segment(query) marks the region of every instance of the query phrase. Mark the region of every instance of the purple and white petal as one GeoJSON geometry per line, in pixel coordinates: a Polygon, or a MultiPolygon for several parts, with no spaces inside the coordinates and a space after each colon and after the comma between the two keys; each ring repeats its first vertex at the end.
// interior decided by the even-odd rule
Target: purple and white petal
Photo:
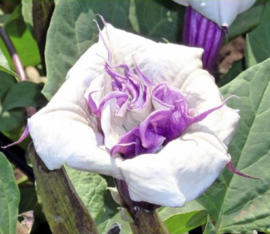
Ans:
{"type": "Polygon", "coordinates": [[[126,115],[122,116],[117,115],[118,111],[122,108],[117,104],[117,100],[115,98],[108,100],[104,105],[101,115],[101,128],[103,132],[104,136],[104,143],[105,147],[109,150],[115,145],[118,143],[119,139],[122,135],[126,134],[127,131],[125,130],[124,125],[125,116],[126,115]]]}
{"type": "Polygon", "coordinates": [[[176,2],[185,6],[190,5],[194,9],[207,18],[213,21],[219,25],[220,26],[222,26],[229,27],[233,21],[234,21],[238,14],[239,14],[245,11],[251,7],[255,2],[255,0],[218,0],[214,1],[204,0],[173,0],[176,2]]]}
{"type": "Polygon", "coordinates": [[[130,160],[125,160],[121,165],[121,169],[124,178],[128,185],[129,192],[132,200],[137,201],[144,201],[165,206],[176,207],[183,206],[186,202],[195,198],[207,189],[213,183],[230,160],[225,146],[212,134],[200,132],[191,132],[186,134],[182,137],[169,143],[166,147],[156,154],[144,154],[130,160]]]}
{"type": "MultiPolygon", "coordinates": [[[[196,70],[189,76],[188,76],[181,89],[184,93],[190,92],[187,98],[188,105],[190,109],[195,109],[198,113],[202,113],[210,109],[218,106],[222,104],[224,100],[220,93],[218,88],[215,84],[214,79],[209,73],[203,70],[196,70]]],[[[225,105],[225,106],[216,111],[212,113],[206,118],[202,121],[195,124],[200,126],[204,126],[210,129],[224,144],[229,145],[237,127],[240,117],[238,111],[230,108],[225,105]]]]}

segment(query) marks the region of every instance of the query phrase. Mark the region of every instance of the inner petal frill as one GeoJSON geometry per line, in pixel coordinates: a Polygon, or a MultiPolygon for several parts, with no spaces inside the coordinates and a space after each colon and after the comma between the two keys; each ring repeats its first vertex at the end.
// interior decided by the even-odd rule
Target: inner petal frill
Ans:
{"type": "MultiPolygon", "coordinates": [[[[129,67],[126,63],[113,64],[113,56],[107,43],[100,31],[100,36],[108,53],[108,57],[105,63],[104,69],[108,78],[103,84],[101,89],[88,91],[85,96],[88,102],[89,108],[92,115],[97,117],[99,129],[104,137],[104,145],[112,156],[119,155],[124,159],[131,159],[139,155],[149,153],[155,153],[161,150],[166,144],[175,139],[180,137],[188,128],[192,124],[200,121],[204,119],[212,112],[222,107],[225,103],[197,115],[191,115],[188,113],[194,113],[193,109],[189,109],[186,96],[177,89],[166,82],[154,84],[142,72],[137,66],[134,55],[130,55],[130,59],[133,60],[133,65],[129,67]]],[[[140,202],[133,202],[130,198],[125,181],[116,180],[116,185],[131,212],[136,205],[148,209],[152,209],[156,205],[140,202]]]]}

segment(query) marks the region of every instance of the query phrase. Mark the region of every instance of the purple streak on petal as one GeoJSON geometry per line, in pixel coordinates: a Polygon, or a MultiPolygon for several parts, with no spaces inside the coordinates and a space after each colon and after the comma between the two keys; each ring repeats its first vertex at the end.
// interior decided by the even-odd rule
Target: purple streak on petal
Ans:
{"type": "Polygon", "coordinates": [[[142,145],[141,138],[139,130],[139,127],[136,127],[134,128],[126,134],[121,137],[118,144],[113,147],[112,148],[110,152],[111,155],[115,155],[118,153],[125,159],[130,159],[138,155],[148,153],[154,153],[158,150],[156,148],[148,149],[144,148],[142,145]]]}
{"type": "Polygon", "coordinates": [[[105,27],[107,24],[107,23],[102,15],[98,14],[94,14],[98,16],[99,16],[102,21],[105,27]]]}
{"type": "Polygon", "coordinates": [[[171,109],[174,109],[175,107],[175,102],[184,98],[180,91],[172,87],[168,87],[168,84],[166,83],[159,83],[161,84],[157,84],[152,91],[152,98],[154,99],[162,105],[171,109]]]}
{"type": "Polygon", "coordinates": [[[5,148],[4,149],[18,144],[22,142],[29,134],[29,129],[28,125],[27,125],[22,135],[17,141],[10,144],[6,146],[2,146],[1,148],[5,148]]]}
{"type": "Polygon", "coordinates": [[[203,55],[203,59],[204,69],[211,71],[213,68],[215,64],[219,54],[219,52],[221,48],[222,47],[224,34],[222,28],[221,28],[216,24],[214,22],[210,22],[209,25],[207,33],[208,35],[206,39],[206,42],[204,47],[205,51],[203,55]],[[211,39],[210,36],[210,35],[212,35],[211,39]]]}
{"type": "Polygon", "coordinates": [[[142,146],[146,149],[150,150],[151,149],[159,150],[163,144],[166,139],[167,131],[168,126],[170,117],[173,111],[169,110],[158,110],[149,115],[146,120],[143,121],[140,125],[139,129],[142,146]]]}
{"type": "Polygon", "coordinates": [[[226,99],[225,100],[222,104],[216,107],[210,109],[194,117],[190,118],[192,124],[193,123],[201,121],[207,117],[208,115],[216,110],[217,110],[224,106],[228,100],[234,97],[239,98],[238,96],[232,95],[230,96],[226,99]]]}
{"type": "Polygon", "coordinates": [[[91,113],[96,115],[96,114],[98,111],[97,104],[92,97],[92,93],[93,94],[97,92],[102,91],[102,89],[98,90],[96,90],[89,93],[88,95],[87,102],[91,113]]]}
{"type": "Polygon", "coordinates": [[[186,10],[185,21],[184,30],[184,34],[183,38],[184,40],[184,44],[192,46],[195,46],[196,41],[196,37],[198,28],[197,25],[199,20],[198,16],[199,16],[197,12],[195,11],[189,6],[186,10]]]}
{"type": "Polygon", "coordinates": [[[104,106],[106,102],[112,99],[116,99],[117,103],[119,107],[120,108],[128,99],[128,95],[125,93],[117,91],[112,91],[114,92],[109,93],[104,97],[103,97],[98,106],[96,114],[98,118],[101,118],[101,113],[104,106]]]}
{"type": "MultiPolygon", "coordinates": [[[[101,38],[106,49],[108,54],[108,60],[110,64],[112,61],[112,54],[109,48],[109,47],[106,42],[101,32],[101,30],[99,26],[99,25],[96,20],[92,20],[95,22],[99,32],[99,34],[98,34],[100,38],[101,38]]],[[[106,21],[102,18],[104,21],[103,23],[106,21]]],[[[103,25],[106,27],[106,24],[103,25]]]]}
{"type": "Polygon", "coordinates": [[[217,24],[209,20],[194,10],[189,6],[186,11],[185,19],[184,34],[183,39],[184,37],[184,44],[190,46],[198,47],[204,49],[204,53],[202,57],[203,64],[203,68],[211,72],[216,61],[223,42],[224,33],[224,29],[220,28],[217,24]]]}
{"type": "Polygon", "coordinates": [[[180,91],[172,87],[169,87],[167,83],[163,83],[155,86],[152,93],[153,98],[163,105],[171,108],[157,110],[149,115],[140,125],[134,128],[125,135],[121,137],[117,145],[113,147],[110,153],[113,155],[120,153],[124,159],[132,158],[143,153],[154,153],[158,151],[168,143],[173,140],[181,136],[186,129],[193,123],[201,121],[214,111],[221,108],[230,98],[236,96],[230,96],[220,105],[204,112],[194,117],[189,116],[188,110],[187,99],[180,91]]]}
{"type": "Polygon", "coordinates": [[[140,87],[140,82],[139,84],[140,79],[136,77],[136,75],[131,73],[130,69],[129,68],[126,64],[121,64],[112,66],[107,63],[106,62],[105,68],[107,72],[113,79],[118,87],[118,89],[124,92],[128,92],[130,95],[131,96],[130,107],[135,105],[139,97],[140,87]],[[125,72],[125,75],[118,73],[112,70],[111,68],[123,68],[125,72]]]}
{"type": "Polygon", "coordinates": [[[207,30],[209,26],[209,22],[211,22],[205,18],[201,15],[196,12],[196,14],[198,21],[198,29],[199,29],[196,36],[196,41],[194,45],[195,46],[197,46],[203,48],[206,42],[206,36],[207,30]]]}
{"type": "Polygon", "coordinates": [[[144,84],[149,86],[153,86],[153,83],[142,73],[138,67],[136,62],[135,57],[136,56],[132,55],[133,62],[135,69],[136,72],[139,77],[144,84]]]}
{"type": "Polygon", "coordinates": [[[263,183],[263,181],[259,178],[253,177],[243,173],[237,170],[233,165],[231,159],[228,164],[226,166],[229,170],[235,174],[236,174],[243,177],[252,179],[259,180],[263,183]]]}

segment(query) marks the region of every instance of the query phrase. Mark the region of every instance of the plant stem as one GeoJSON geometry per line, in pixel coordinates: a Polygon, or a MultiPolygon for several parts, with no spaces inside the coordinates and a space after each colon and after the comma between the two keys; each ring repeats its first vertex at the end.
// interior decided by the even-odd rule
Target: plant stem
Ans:
{"type": "Polygon", "coordinates": [[[12,59],[12,61],[14,65],[16,72],[22,81],[26,81],[27,79],[22,63],[19,56],[18,55],[9,37],[6,33],[4,29],[1,26],[0,29],[0,35],[7,48],[12,59]]]}
{"type": "Polygon", "coordinates": [[[135,218],[134,223],[131,223],[130,226],[133,233],[134,234],[170,234],[156,211],[151,212],[147,212],[142,210],[139,210],[136,214],[135,218]]]}
{"type": "Polygon", "coordinates": [[[52,233],[57,234],[65,234],[69,233],[76,234],[98,234],[98,232],[94,221],[87,209],[79,197],[75,190],[64,169],[64,168],[56,169],[58,170],[49,171],[44,164],[35,151],[33,144],[30,144],[29,149],[29,156],[32,163],[35,176],[40,197],[41,197],[43,207],[45,215],[50,227],[52,233]]]}

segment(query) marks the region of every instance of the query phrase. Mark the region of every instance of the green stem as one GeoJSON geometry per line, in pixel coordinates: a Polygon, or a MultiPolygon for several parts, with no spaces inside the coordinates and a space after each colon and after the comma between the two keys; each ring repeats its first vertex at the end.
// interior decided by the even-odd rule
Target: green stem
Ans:
{"type": "Polygon", "coordinates": [[[168,230],[167,229],[162,221],[156,211],[152,212],[148,212],[141,210],[139,210],[136,214],[136,216],[134,221],[135,222],[130,224],[131,229],[133,233],[134,234],[169,234],[168,230]]]}
{"type": "Polygon", "coordinates": [[[39,194],[41,198],[44,211],[47,220],[49,224],[51,230],[53,234],[65,234],[69,233],[76,234],[98,234],[98,232],[94,221],[87,209],[78,196],[72,184],[63,168],[57,170],[49,171],[44,164],[35,151],[33,144],[29,145],[29,156],[33,166],[34,173],[36,180],[39,194]]]}

